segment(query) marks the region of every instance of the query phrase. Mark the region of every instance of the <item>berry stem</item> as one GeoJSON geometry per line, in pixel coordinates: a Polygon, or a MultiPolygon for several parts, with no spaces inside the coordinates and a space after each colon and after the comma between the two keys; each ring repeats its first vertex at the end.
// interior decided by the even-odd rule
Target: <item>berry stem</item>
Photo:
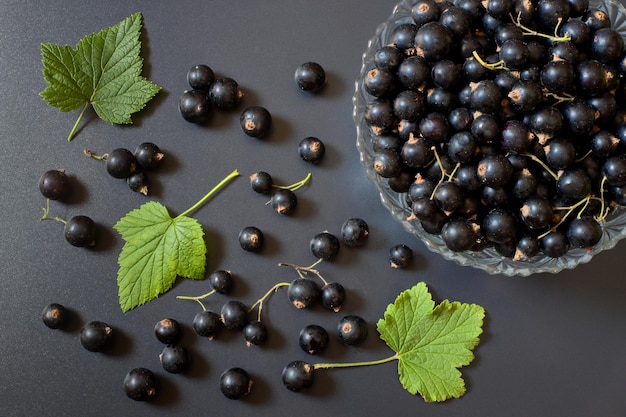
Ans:
{"type": "Polygon", "coordinates": [[[539,164],[556,180],[558,179],[558,175],[553,171],[539,158],[535,155],[531,153],[526,152],[526,153],[521,154],[528,157],[539,164]]]}
{"type": "Polygon", "coordinates": [[[97,160],[103,161],[107,161],[106,160],[108,156],[108,153],[105,153],[101,155],[97,155],[93,153],[90,149],[86,148],[84,148],[83,153],[87,156],[97,160]]]}
{"type": "Polygon", "coordinates": [[[261,315],[263,304],[271,295],[272,293],[276,292],[279,288],[291,285],[287,282],[279,282],[273,286],[259,299],[249,308],[248,313],[252,312],[257,306],[258,308],[257,317],[258,321],[261,321],[261,315]]]}
{"type": "Polygon", "coordinates": [[[290,263],[278,263],[278,266],[283,266],[293,268],[298,274],[302,278],[304,278],[304,274],[309,273],[313,274],[319,278],[326,286],[327,282],[318,270],[314,269],[314,267],[321,263],[323,259],[319,259],[309,266],[305,267],[297,265],[290,263]]]}
{"type": "Polygon", "coordinates": [[[202,307],[204,311],[206,311],[206,307],[205,306],[202,302],[201,300],[210,296],[216,293],[216,292],[215,288],[207,293],[202,295],[196,296],[178,296],[175,298],[185,300],[190,300],[198,302],[202,307]]]}
{"type": "Polygon", "coordinates": [[[498,61],[494,63],[488,63],[482,59],[479,55],[477,51],[473,51],[472,54],[477,61],[484,67],[490,70],[510,70],[505,65],[503,60],[498,61]]]}
{"type": "Polygon", "coordinates": [[[50,208],[50,200],[48,197],[46,200],[46,205],[43,209],[43,214],[41,218],[40,217],[40,221],[48,220],[52,220],[60,222],[66,225],[67,221],[59,217],[53,217],[49,216],[50,208]]]}
{"type": "Polygon", "coordinates": [[[312,177],[312,173],[308,173],[305,178],[295,183],[288,185],[272,185],[274,188],[287,189],[294,191],[300,188],[306,184],[310,179],[312,177]]]}
{"type": "Polygon", "coordinates": [[[343,368],[365,366],[378,365],[394,361],[399,359],[399,354],[395,354],[389,357],[377,360],[371,361],[352,362],[340,363],[318,363],[313,365],[313,369],[322,369],[343,368]]]}
{"type": "Polygon", "coordinates": [[[234,170],[227,176],[222,180],[212,189],[206,194],[196,203],[188,209],[182,213],[175,218],[178,218],[186,216],[197,209],[229,182],[232,179],[240,175],[238,170],[234,170]]]}
{"type": "Polygon", "coordinates": [[[87,101],[84,106],[80,113],[71,130],[69,134],[67,139],[68,141],[72,141],[79,124],[83,117],[87,109],[90,107],[91,103],[90,101],[87,101]]]}
{"type": "Polygon", "coordinates": [[[521,23],[521,13],[518,13],[517,19],[514,18],[512,14],[509,14],[513,23],[521,29],[522,29],[524,35],[529,36],[535,36],[547,38],[553,42],[565,42],[571,40],[571,36],[567,32],[565,35],[561,36],[558,35],[558,30],[562,22],[562,18],[558,18],[557,24],[556,24],[553,35],[542,33],[529,28],[525,26],[521,23]]]}

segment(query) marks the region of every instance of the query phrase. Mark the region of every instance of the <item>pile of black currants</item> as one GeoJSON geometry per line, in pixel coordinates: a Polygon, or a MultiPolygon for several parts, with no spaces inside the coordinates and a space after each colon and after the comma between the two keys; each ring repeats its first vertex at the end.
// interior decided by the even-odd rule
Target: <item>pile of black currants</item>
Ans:
{"type": "Polygon", "coordinates": [[[367,104],[363,117],[371,134],[372,168],[394,193],[400,193],[411,209],[407,219],[430,234],[439,235],[449,250],[456,252],[495,249],[500,256],[523,261],[540,255],[558,259],[574,248],[591,248],[602,239],[604,222],[613,208],[626,204],[626,57],[622,35],[611,27],[609,15],[586,0],[418,0],[411,5],[410,18],[389,28],[388,42],[374,51],[371,62],[365,64],[361,87],[367,94],[367,104]]]}

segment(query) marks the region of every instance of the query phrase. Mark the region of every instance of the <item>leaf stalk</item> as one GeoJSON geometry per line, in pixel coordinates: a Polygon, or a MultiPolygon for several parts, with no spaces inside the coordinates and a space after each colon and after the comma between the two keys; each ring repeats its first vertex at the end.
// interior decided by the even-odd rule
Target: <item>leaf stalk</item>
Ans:
{"type": "Polygon", "coordinates": [[[233,171],[222,180],[212,189],[206,194],[196,203],[188,209],[182,213],[175,218],[180,218],[186,216],[197,209],[201,206],[210,198],[215,194],[222,188],[231,180],[236,177],[240,175],[238,170],[236,169],[233,171]]]}

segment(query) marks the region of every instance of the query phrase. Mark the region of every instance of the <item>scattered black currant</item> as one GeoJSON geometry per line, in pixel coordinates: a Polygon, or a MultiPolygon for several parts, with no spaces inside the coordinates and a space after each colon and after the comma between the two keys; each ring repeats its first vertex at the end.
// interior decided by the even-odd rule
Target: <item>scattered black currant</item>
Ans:
{"type": "Polygon", "coordinates": [[[241,101],[244,95],[237,82],[231,78],[225,77],[215,80],[211,85],[209,91],[209,97],[212,103],[217,107],[221,109],[232,109],[237,107],[241,101]]]}
{"type": "Polygon", "coordinates": [[[71,190],[71,183],[69,178],[65,171],[61,169],[59,170],[50,170],[45,172],[39,179],[39,189],[42,195],[48,199],[53,200],[63,200],[67,198],[71,190]]]}
{"type": "Polygon", "coordinates": [[[164,318],[155,324],[154,331],[156,337],[161,343],[168,344],[174,344],[180,340],[182,332],[182,327],[178,321],[174,319],[170,318],[164,318]]]}
{"type": "Polygon", "coordinates": [[[223,395],[229,399],[238,400],[248,395],[252,388],[253,382],[248,373],[243,369],[238,367],[234,367],[223,372],[220,378],[220,389],[223,395]]]}
{"type": "Polygon", "coordinates": [[[293,191],[289,189],[276,189],[273,193],[270,199],[270,204],[275,211],[280,214],[285,215],[292,215],[295,211],[298,203],[297,197],[293,191]]]}
{"type": "Polygon", "coordinates": [[[228,294],[232,289],[234,285],[234,279],[231,271],[225,270],[220,269],[212,272],[208,278],[210,284],[215,291],[216,292],[222,294],[228,294]]]}
{"type": "Polygon", "coordinates": [[[206,337],[210,340],[214,338],[222,327],[223,323],[221,322],[220,317],[217,313],[207,310],[203,310],[195,315],[193,321],[193,327],[195,331],[199,336],[206,337]]]}
{"type": "Polygon", "coordinates": [[[227,300],[220,310],[220,319],[226,329],[231,330],[241,330],[248,322],[248,310],[242,302],[237,300],[227,300]]]}
{"type": "Polygon", "coordinates": [[[318,285],[314,280],[304,277],[300,277],[292,281],[288,286],[287,295],[291,303],[298,309],[310,308],[313,304],[319,300],[320,293],[320,289],[318,285]]]}
{"type": "Polygon", "coordinates": [[[266,342],[268,334],[267,327],[259,320],[252,320],[246,324],[243,328],[243,335],[247,345],[248,346],[256,345],[256,346],[264,344],[266,342]]]}
{"type": "Polygon", "coordinates": [[[251,188],[256,192],[260,194],[269,194],[273,189],[273,182],[272,178],[270,174],[264,171],[259,171],[249,176],[251,188]]]}
{"type": "Polygon", "coordinates": [[[320,291],[320,296],[322,304],[325,308],[332,310],[336,312],[340,311],[346,296],[346,292],[344,287],[340,284],[336,282],[331,282],[323,285],[320,291]]]}
{"type": "Polygon", "coordinates": [[[329,261],[334,259],[338,254],[340,247],[339,239],[334,235],[324,230],[323,232],[316,234],[310,241],[309,247],[313,256],[319,259],[329,261]]]}
{"type": "Polygon", "coordinates": [[[201,90],[208,92],[211,85],[215,79],[215,75],[213,70],[209,66],[202,64],[196,65],[190,68],[187,74],[187,81],[189,85],[192,89],[201,90]]]}
{"type": "Polygon", "coordinates": [[[323,352],[328,348],[329,342],[329,336],[327,331],[322,326],[311,324],[313,325],[308,325],[301,330],[298,341],[302,350],[311,355],[319,354],[323,352]]]}
{"type": "Polygon", "coordinates": [[[98,228],[94,221],[90,217],[83,215],[78,215],[73,217],[65,223],[64,232],[65,239],[72,245],[78,247],[86,247],[95,245],[97,236],[98,228]]]}
{"type": "Polygon", "coordinates": [[[137,162],[142,169],[149,170],[155,169],[160,166],[164,157],[164,154],[156,144],[149,142],[144,142],[137,146],[134,152],[134,155],[137,162]]]}
{"type": "Polygon", "coordinates": [[[114,178],[123,179],[130,177],[137,169],[137,162],[133,153],[129,150],[125,148],[116,148],[106,155],[105,159],[107,172],[114,178]]]}
{"type": "Polygon", "coordinates": [[[300,156],[303,160],[312,164],[319,164],[324,157],[325,153],[325,146],[323,142],[318,138],[314,137],[306,137],[299,142],[298,148],[298,152],[300,156]]]}
{"type": "Polygon", "coordinates": [[[110,345],[114,334],[114,330],[104,322],[100,321],[92,321],[87,323],[81,328],[79,338],[81,345],[86,349],[93,352],[101,352],[110,345]]]}
{"type": "Polygon", "coordinates": [[[344,317],[338,322],[337,329],[337,333],[340,340],[346,345],[353,346],[362,343],[367,338],[368,332],[368,326],[366,321],[362,317],[355,315],[349,315],[344,317]]]}
{"type": "Polygon", "coordinates": [[[251,137],[261,138],[267,135],[271,127],[272,119],[270,112],[264,107],[254,105],[256,106],[250,106],[243,110],[240,117],[240,125],[245,134],[251,137]]]}
{"type": "Polygon", "coordinates": [[[131,175],[127,178],[127,182],[130,189],[133,191],[147,196],[149,192],[149,182],[148,177],[146,173],[142,171],[137,171],[131,175]]]}
{"type": "Polygon", "coordinates": [[[258,228],[253,226],[247,226],[241,230],[238,236],[238,240],[241,247],[243,250],[251,252],[257,252],[263,247],[264,243],[264,235],[262,231],[258,228]]]}
{"type": "Polygon", "coordinates": [[[295,392],[299,392],[304,390],[312,385],[314,378],[314,366],[306,362],[298,360],[299,361],[292,361],[283,368],[281,376],[284,386],[289,390],[295,392]]]}
{"type": "Polygon", "coordinates": [[[184,91],[179,100],[179,111],[184,120],[191,123],[198,124],[202,124],[209,120],[211,113],[211,100],[206,92],[200,90],[193,89],[184,91]]]}
{"type": "Polygon", "coordinates": [[[300,90],[313,93],[317,93],[322,90],[326,83],[326,73],[323,67],[319,64],[315,62],[306,62],[297,67],[294,77],[296,83],[300,90]]]}
{"type": "Polygon", "coordinates": [[[369,226],[363,219],[359,218],[349,218],[342,224],[341,229],[341,234],[343,242],[348,246],[352,247],[356,247],[361,246],[366,242],[369,236],[369,226]]]}
{"type": "Polygon", "coordinates": [[[413,250],[405,244],[396,244],[390,248],[389,255],[389,260],[392,268],[404,268],[408,266],[411,262],[413,257],[413,250]]]}
{"type": "Polygon", "coordinates": [[[170,373],[176,374],[185,372],[190,367],[190,355],[187,349],[179,345],[169,345],[164,347],[162,351],[159,355],[159,360],[164,370],[170,373]]]}
{"type": "Polygon", "coordinates": [[[42,318],[43,322],[48,328],[53,329],[58,329],[62,328],[67,321],[67,313],[66,309],[63,305],[56,303],[52,303],[43,308],[42,314],[42,318]]]}
{"type": "Polygon", "coordinates": [[[123,385],[124,390],[127,396],[132,399],[138,401],[145,401],[154,397],[157,393],[157,377],[153,372],[146,368],[134,368],[129,371],[124,378],[123,385]]]}

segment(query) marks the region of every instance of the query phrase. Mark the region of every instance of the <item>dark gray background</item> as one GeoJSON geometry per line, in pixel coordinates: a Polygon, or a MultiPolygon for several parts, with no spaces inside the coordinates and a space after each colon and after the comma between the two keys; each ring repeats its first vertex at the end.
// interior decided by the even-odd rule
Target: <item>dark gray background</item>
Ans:
{"type": "MultiPolygon", "coordinates": [[[[431,253],[390,218],[361,169],[356,151],[351,96],[368,39],[391,12],[395,1],[229,1],[43,2],[4,0],[0,6],[0,93],[2,214],[0,318],[0,416],[139,416],[143,415],[332,416],[345,412],[365,416],[400,415],[457,416],[626,416],[626,315],[623,244],[572,271],[521,278],[494,276],[447,261],[431,253]],[[284,289],[272,297],[263,312],[272,334],[267,346],[247,348],[239,334],[225,333],[212,342],[196,337],[189,325],[199,305],[175,299],[176,295],[208,292],[208,283],[179,280],[170,293],[124,315],[117,306],[116,259],[123,243],[111,227],[125,213],[152,198],[181,213],[235,167],[244,174],[194,215],[205,228],[210,252],[206,271],[230,268],[238,279],[233,297],[252,303],[275,283],[295,278],[293,271],[275,266],[280,261],[308,265],[314,260],[308,249],[309,238],[325,229],[337,234],[344,219],[358,215],[370,224],[371,239],[364,249],[342,248],[337,260],[318,267],[327,279],[342,282],[350,295],[342,313],[294,310],[287,302],[284,289]],[[463,398],[432,405],[402,390],[394,363],[375,367],[320,372],[313,388],[306,394],[289,393],[280,382],[280,370],[289,360],[346,361],[377,359],[392,353],[377,337],[374,324],[399,292],[424,280],[438,301],[446,299],[483,304],[487,312],[482,342],[476,350],[476,360],[462,371],[469,390],[463,398]],[[78,112],[66,114],[48,106],[37,94],[45,88],[39,47],[42,41],[73,45],[83,36],[114,24],[138,10],[144,14],[143,49],[146,75],[164,89],[134,120],[134,126],[118,127],[89,117],[72,143],[65,140],[78,112]],[[188,124],[178,115],[177,100],[186,86],[186,70],[198,63],[208,64],[220,75],[235,78],[246,92],[245,104],[264,104],[274,114],[274,130],[264,142],[245,137],[238,126],[239,111],[217,114],[206,128],[188,124]],[[105,230],[100,244],[94,251],[71,247],[63,240],[61,223],[39,221],[44,201],[36,188],[40,174],[53,168],[65,168],[79,186],[79,197],[69,204],[53,204],[54,213],[64,218],[81,213],[92,216],[105,230]],[[152,176],[155,186],[149,199],[129,191],[123,181],[110,178],[101,164],[82,155],[84,146],[102,154],[116,147],[133,147],[144,141],[155,141],[168,156],[162,170],[152,176]],[[332,330],[343,313],[361,314],[370,324],[370,336],[364,346],[345,349],[333,337],[331,349],[320,358],[306,356],[297,345],[298,331],[312,322],[332,330]],[[280,217],[264,204],[266,199],[250,190],[246,176],[260,169],[270,172],[279,183],[291,183],[312,171],[313,181],[298,193],[300,205],[295,217],[280,217]],[[193,352],[194,368],[186,375],[170,375],[161,370],[157,356],[163,346],[152,336],[155,322],[169,316],[185,324],[184,344],[193,352]],[[134,403],[122,393],[123,374],[136,365],[153,369],[162,380],[161,393],[153,403],[134,403]],[[108,354],[93,354],[80,347],[77,338],[79,325],[93,319],[105,320],[119,332],[114,349],[108,354]],[[300,93],[292,82],[296,65],[311,60],[321,63],[330,75],[327,89],[317,98],[300,93]],[[231,401],[219,394],[219,374],[231,365],[246,368],[256,381],[251,395],[243,401],[231,401]],[[48,330],[39,319],[42,308],[50,302],[63,303],[77,317],[68,332],[48,330]],[[297,157],[297,143],[305,136],[319,136],[327,145],[327,157],[321,166],[310,166],[297,157]],[[238,230],[252,224],[264,230],[268,241],[262,254],[245,253],[237,244],[238,230]],[[410,269],[392,271],[387,262],[388,248],[402,242],[415,249],[415,259],[410,269]]],[[[215,296],[207,302],[210,309],[219,309],[226,296],[215,296]]]]}

